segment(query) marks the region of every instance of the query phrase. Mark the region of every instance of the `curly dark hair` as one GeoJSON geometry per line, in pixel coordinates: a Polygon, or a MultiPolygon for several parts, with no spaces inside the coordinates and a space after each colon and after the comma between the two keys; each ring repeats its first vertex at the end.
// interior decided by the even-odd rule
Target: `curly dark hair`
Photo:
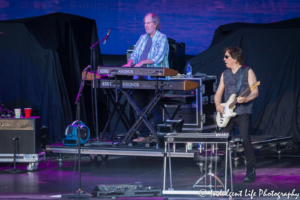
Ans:
{"type": "Polygon", "coordinates": [[[241,48],[237,47],[228,47],[223,50],[225,54],[227,50],[228,52],[233,59],[237,60],[237,62],[241,65],[243,65],[244,64],[243,59],[243,53],[241,48]]]}

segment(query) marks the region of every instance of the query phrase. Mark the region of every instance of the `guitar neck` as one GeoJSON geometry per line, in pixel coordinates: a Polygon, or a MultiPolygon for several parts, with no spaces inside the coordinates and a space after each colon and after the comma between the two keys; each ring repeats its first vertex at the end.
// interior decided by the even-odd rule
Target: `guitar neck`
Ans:
{"type": "Polygon", "coordinates": [[[241,97],[245,97],[245,96],[249,91],[250,93],[250,88],[251,90],[250,86],[248,89],[243,92],[240,96],[241,97]]]}
{"type": "MultiPolygon", "coordinates": [[[[245,97],[245,95],[249,92],[251,88],[250,87],[244,91],[240,96],[241,97],[245,97]]],[[[233,105],[234,107],[237,102],[237,98],[235,98],[235,99],[229,106],[230,109],[231,107],[232,109],[233,105]]]]}

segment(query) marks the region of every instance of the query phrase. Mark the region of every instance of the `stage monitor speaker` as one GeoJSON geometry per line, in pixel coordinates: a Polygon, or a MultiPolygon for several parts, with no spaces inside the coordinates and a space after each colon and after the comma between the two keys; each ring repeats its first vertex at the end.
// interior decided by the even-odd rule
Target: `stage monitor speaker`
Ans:
{"type": "Polygon", "coordinates": [[[0,154],[14,154],[14,143],[13,139],[18,137],[19,139],[17,150],[17,154],[37,154],[41,152],[41,135],[40,131],[41,127],[40,118],[38,117],[33,117],[29,118],[0,118],[0,154]]]}

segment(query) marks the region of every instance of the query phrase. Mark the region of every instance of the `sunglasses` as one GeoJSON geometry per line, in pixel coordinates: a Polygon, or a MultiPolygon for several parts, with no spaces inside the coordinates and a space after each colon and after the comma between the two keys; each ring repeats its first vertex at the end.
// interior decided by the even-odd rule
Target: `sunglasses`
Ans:
{"type": "Polygon", "coordinates": [[[225,55],[224,58],[227,59],[231,56],[225,55]]]}

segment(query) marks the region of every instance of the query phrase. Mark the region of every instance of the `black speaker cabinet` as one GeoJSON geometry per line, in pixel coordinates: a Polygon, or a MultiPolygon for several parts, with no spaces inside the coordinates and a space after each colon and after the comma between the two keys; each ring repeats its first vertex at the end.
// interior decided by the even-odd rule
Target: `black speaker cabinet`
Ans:
{"type": "Polygon", "coordinates": [[[185,66],[186,62],[185,57],[185,43],[181,42],[180,43],[176,43],[174,39],[168,38],[169,46],[169,55],[168,59],[169,63],[169,68],[177,70],[181,74],[185,74],[185,66]]]}
{"type": "Polygon", "coordinates": [[[32,117],[30,118],[0,118],[0,154],[14,154],[14,143],[13,139],[17,137],[20,139],[17,145],[17,154],[39,154],[41,151],[41,135],[40,131],[41,127],[40,117],[32,117]]]}

